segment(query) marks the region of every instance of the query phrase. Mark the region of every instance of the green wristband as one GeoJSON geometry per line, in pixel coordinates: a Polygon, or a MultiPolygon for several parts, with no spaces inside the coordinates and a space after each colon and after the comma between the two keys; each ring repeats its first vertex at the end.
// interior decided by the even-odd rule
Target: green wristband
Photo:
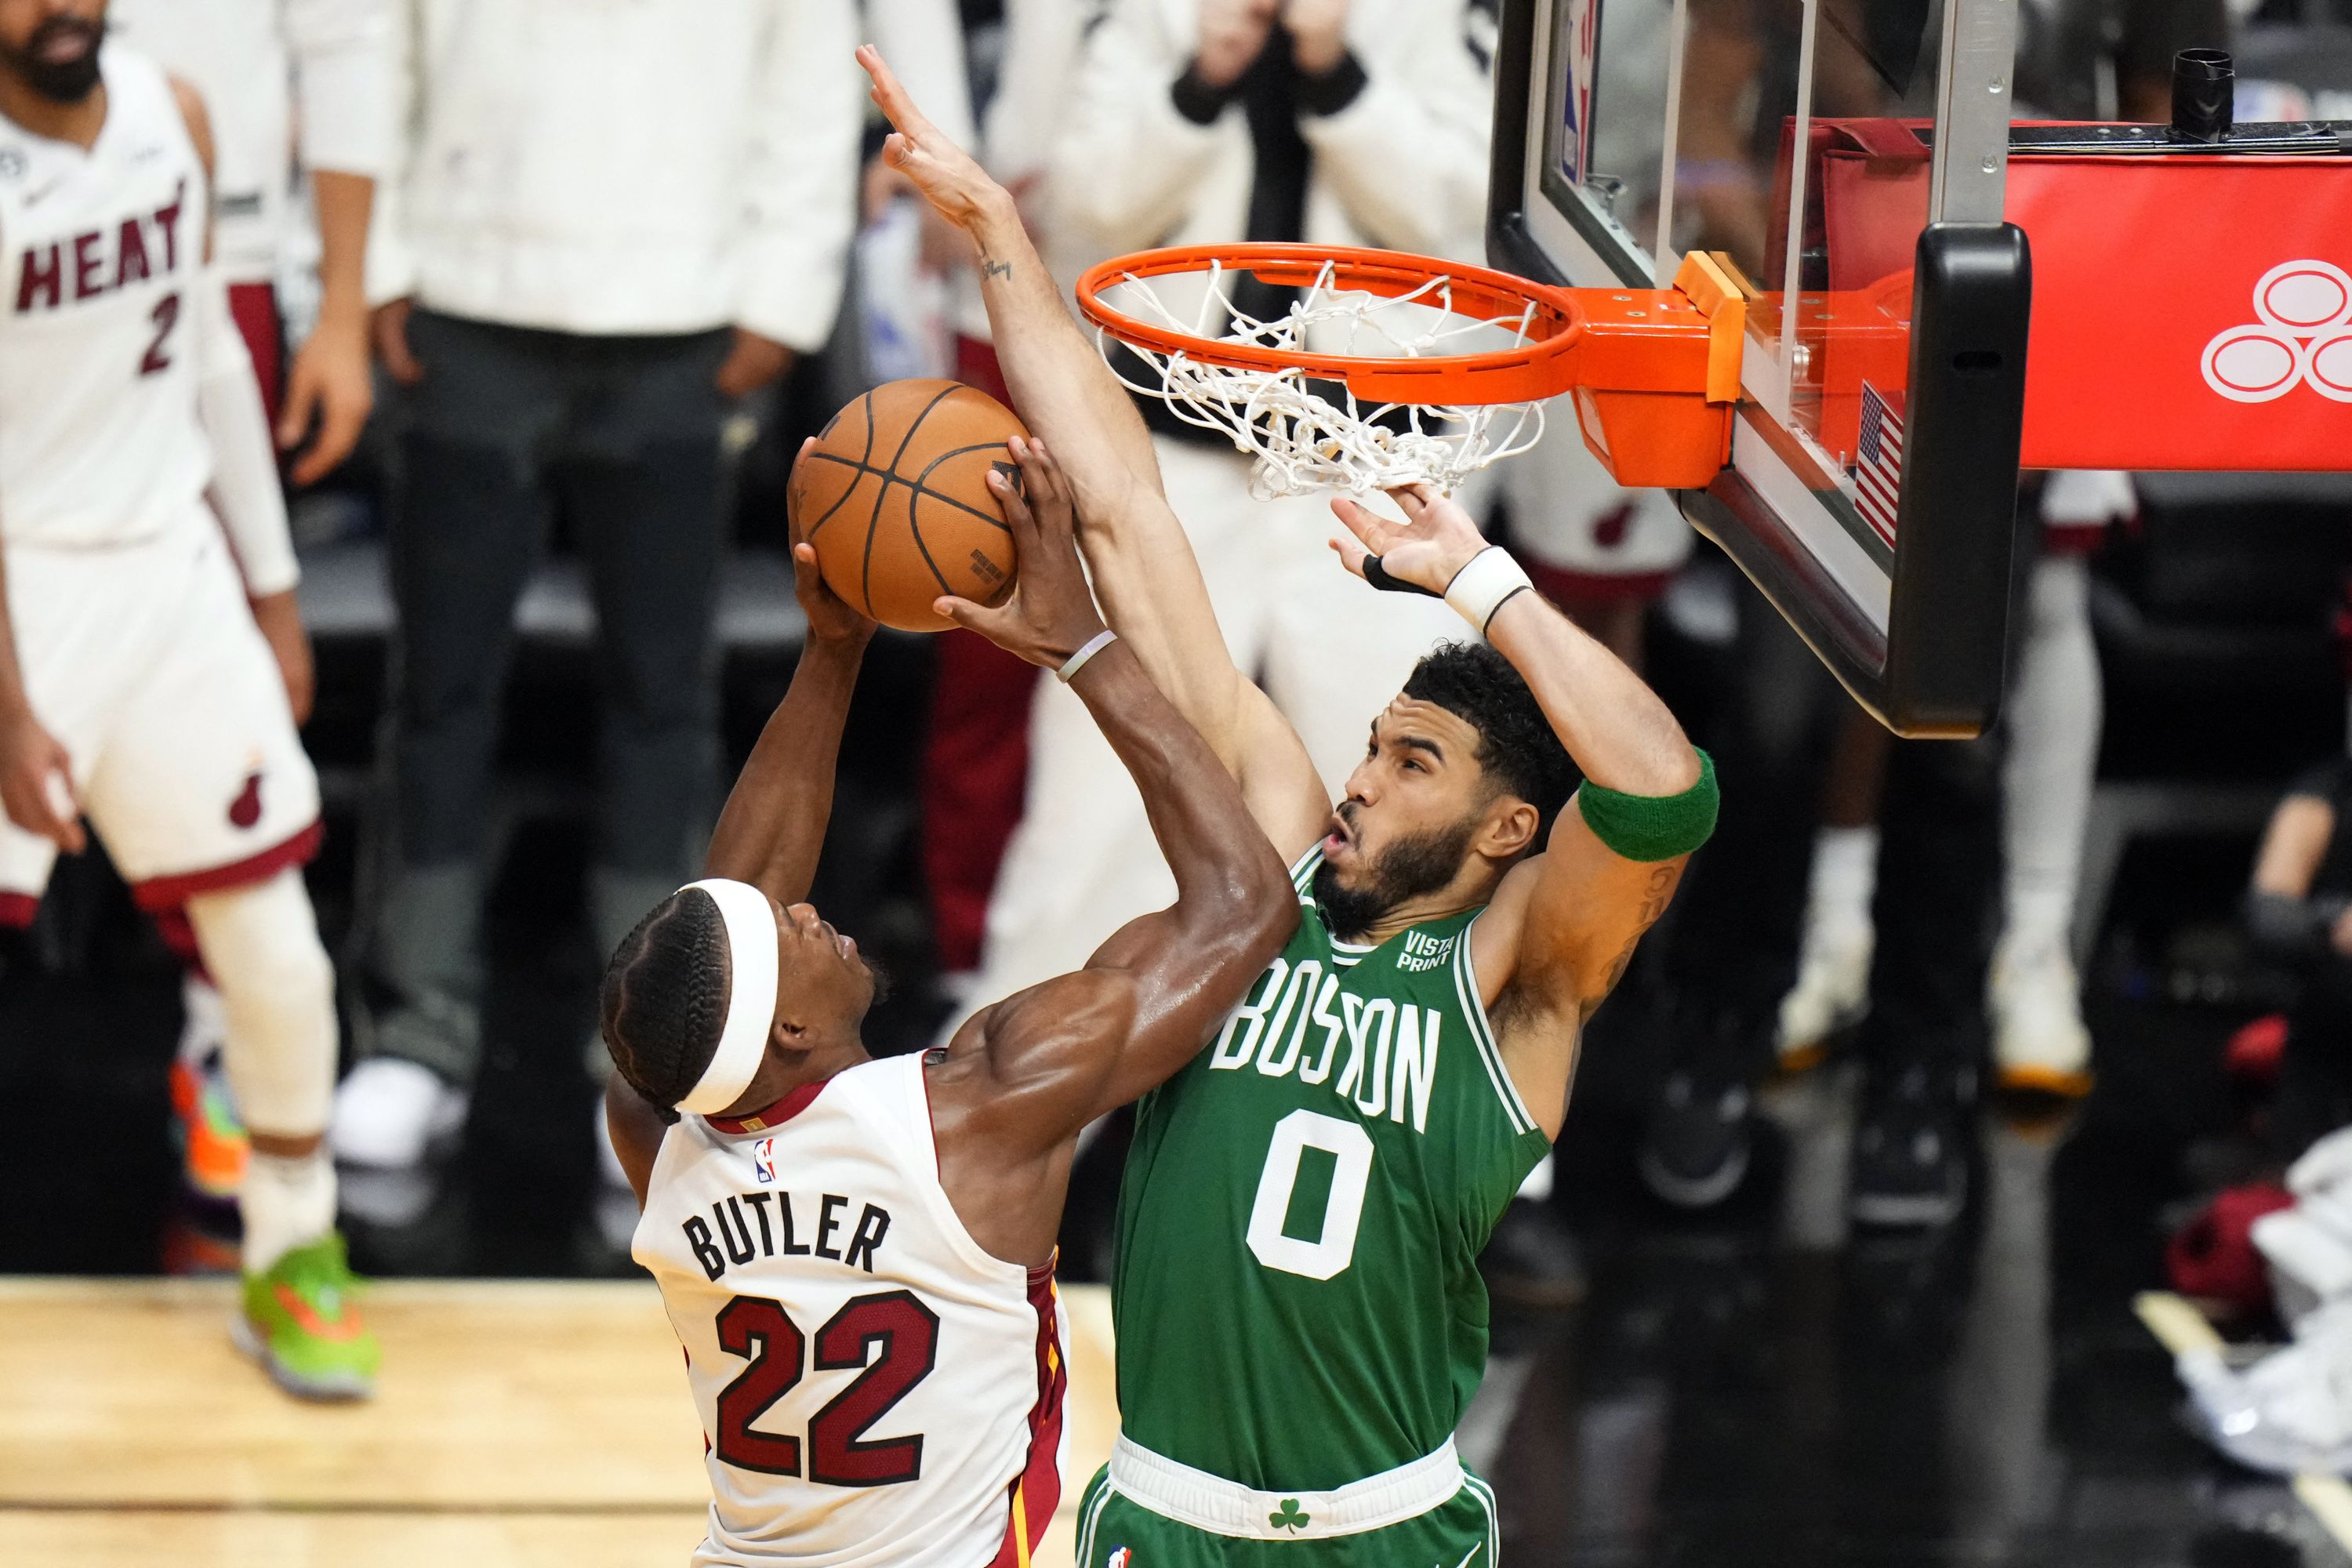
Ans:
{"type": "Polygon", "coordinates": [[[1633,795],[1586,782],[1577,790],[1577,805],[1585,823],[1605,846],[1623,858],[1639,862],[1664,861],[1695,851],[1712,835],[1718,816],[1719,794],[1713,761],[1704,750],[1694,748],[1701,766],[1697,783],[1679,794],[1664,796],[1633,795]]]}

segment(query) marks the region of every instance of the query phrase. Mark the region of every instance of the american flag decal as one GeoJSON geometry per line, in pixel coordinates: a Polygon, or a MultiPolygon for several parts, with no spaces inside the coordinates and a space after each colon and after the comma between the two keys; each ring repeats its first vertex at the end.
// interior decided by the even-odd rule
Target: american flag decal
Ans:
{"type": "Polygon", "coordinates": [[[1856,483],[1858,510],[1875,532],[1891,546],[1895,542],[1903,453],[1903,423],[1885,397],[1866,382],[1862,384],[1860,427],[1853,474],[1856,483]]]}

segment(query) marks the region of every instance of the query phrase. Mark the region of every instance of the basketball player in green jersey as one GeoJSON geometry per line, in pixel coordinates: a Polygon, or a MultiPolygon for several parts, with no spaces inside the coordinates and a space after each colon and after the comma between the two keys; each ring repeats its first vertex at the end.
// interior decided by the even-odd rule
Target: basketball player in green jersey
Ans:
{"type": "Polygon", "coordinates": [[[1398,493],[1402,524],[1340,500],[1342,559],[1357,574],[1444,595],[1484,637],[1433,652],[1370,726],[1368,751],[1335,811],[1296,733],[1228,656],[1184,534],[1164,500],[1145,426],[1064,306],[1005,193],[924,121],[871,49],[860,53],[898,133],[885,153],[976,246],[997,349],[1017,404],[1076,489],[1082,545],[1110,621],[1236,777],[1254,816],[1293,867],[1303,917],[1297,934],[1193,1062],[1142,1100],[1122,1192],[1114,1289],[1122,1437],[1080,1505],[1081,1568],[1489,1568],[1497,1548],[1492,1494],[1460,1465],[1450,1437],[1485,1366],[1487,1304],[1475,1262],[1496,1219],[1560,1127],[1581,1026],[1621,973],[1716,816],[1712,769],[1640,679],[1540,598],[1459,507],[1422,489],[1398,493]]]}

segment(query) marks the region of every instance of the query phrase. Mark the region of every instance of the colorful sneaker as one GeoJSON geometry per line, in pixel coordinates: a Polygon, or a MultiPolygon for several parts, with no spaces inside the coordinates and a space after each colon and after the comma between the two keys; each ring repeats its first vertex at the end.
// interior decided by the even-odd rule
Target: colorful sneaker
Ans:
{"type": "Polygon", "coordinates": [[[183,975],[184,1027],[170,1075],[170,1089],[187,1184],[199,1196],[218,1200],[235,1199],[241,1188],[250,1151],[247,1138],[228,1088],[224,1063],[227,1030],[225,1003],[215,986],[192,971],[183,975]]]}
{"type": "Polygon", "coordinates": [[[190,1187],[204,1197],[223,1200],[234,1199],[241,1190],[250,1152],[249,1141],[231,1099],[220,1055],[216,1051],[198,1059],[175,1058],[170,1072],[170,1089],[183,1150],[185,1175],[190,1187]]]}
{"type": "Polygon", "coordinates": [[[255,1359],[281,1388],[297,1397],[318,1400],[363,1399],[372,1395],[381,1354],[377,1340],[363,1323],[357,1306],[357,1280],[349,1269],[342,1237],[333,1232],[287,1254],[267,1272],[244,1277],[243,1309],[232,1326],[237,1346],[255,1359]]]}

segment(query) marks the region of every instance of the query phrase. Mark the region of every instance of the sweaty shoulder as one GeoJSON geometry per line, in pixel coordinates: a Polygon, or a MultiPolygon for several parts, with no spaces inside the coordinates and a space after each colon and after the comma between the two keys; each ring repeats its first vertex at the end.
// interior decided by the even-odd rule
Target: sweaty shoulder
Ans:
{"type": "Polygon", "coordinates": [[[1072,1048],[1098,1047],[1104,1041],[1123,1038],[1134,1025],[1137,1000],[1132,980],[1117,971],[1090,969],[1066,974],[1025,989],[982,1011],[959,1030],[949,1048],[949,1061],[981,1069],[1001,1086],[1020,1082],[1070,1064],[1062,1060],[1072,1048]]]}

